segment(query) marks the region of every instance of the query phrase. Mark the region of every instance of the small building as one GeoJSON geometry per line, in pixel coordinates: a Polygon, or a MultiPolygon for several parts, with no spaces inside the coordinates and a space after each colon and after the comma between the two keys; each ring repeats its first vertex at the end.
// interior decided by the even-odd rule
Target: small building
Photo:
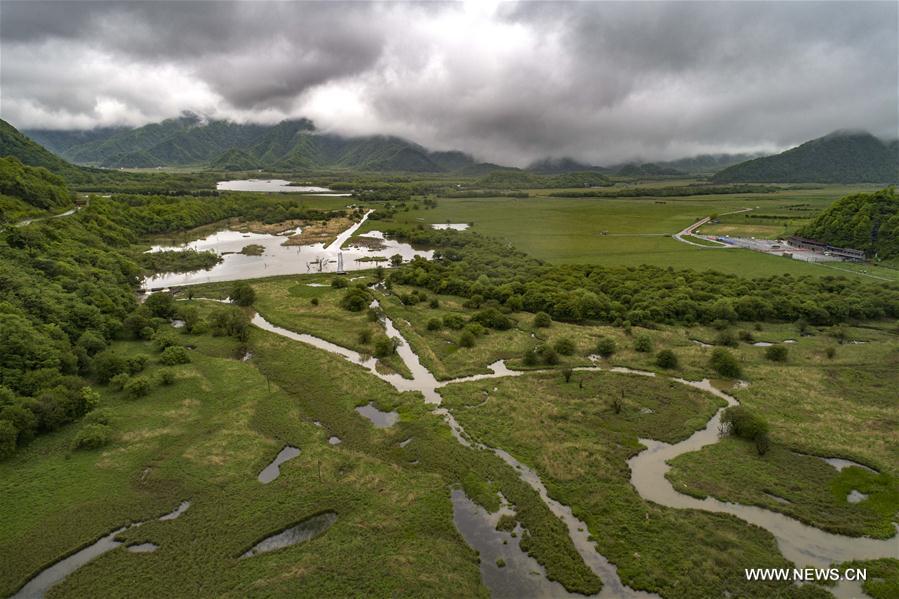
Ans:
{"type": "Polygon", "coordinates": [[[838,257],[844,260],[861,262],[865,260],[865,255],[864,251],[850,248],[845,248],[837,247],[827,243],[816,240],[796,236],[792,236],[787,239],[790,246],[809,250],[827,255],[838,257]]]}

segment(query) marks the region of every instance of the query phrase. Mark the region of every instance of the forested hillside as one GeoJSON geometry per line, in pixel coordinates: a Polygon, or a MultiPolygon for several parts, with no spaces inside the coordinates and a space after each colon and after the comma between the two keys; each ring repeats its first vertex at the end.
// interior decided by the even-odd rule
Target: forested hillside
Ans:
{"type": "Polygon", "coordinates": [[[839,247],[846,247],[864,250],[869,257],[891,258],[899,256],[899,199],[893,187],[873,193],[864,193],[848,196],[839,200],[808,224],[796,233],[799,235],[823,241],[839,247]]]}
{"type": "Polygon", "coordinates": [[[759,158],[735,165],[718,172],[712,179],[716,182],[768,182],[863,183],[893,183],[899,181],[899,156],[896,143],[886,143],[867,133],[838,131],[824,137],[813,140],[774,156],[759,158]]]}
{"type": "Polygon", "coordinates": [[[493,171],[475,182],[477,187],[492,189],[559,188],[574,187],[586,187],[607,186],[612,184],[607,177],[597,172],[566,172],[554,175],[538,175],[530,172],[514,170],[493,171]]]}
{"type": "Polygon", "coordinates": [[[218,120],[207,121],[192,113],[186,113],[180,117],[132,129],[106,130],[101,134],[79,131],[66,132],[39,130],[32,133],[59,155],[73,162],[108,167],[151,167],[175,165],[207,166],[225,170],[249,170],[259,168],[281,170],[340,169],[372,171],[447,172],[460,170],[476,163],[471,157],[461,152],[431,152],[421,146],[400,138],[388,136],[346,137],[318,132],[308,119],[289,120],[273,125],[244,124],[218,120]]]}
{"type": "Polygon", "coordinates": [[[73,203],[73,194],[66,188],[63,180],[43,167],[32,167],[24,165],[15,157],[0,157],[0,223],[15,221],[20,217],[43,211],[51,211],[70,207],[73,203]]]}

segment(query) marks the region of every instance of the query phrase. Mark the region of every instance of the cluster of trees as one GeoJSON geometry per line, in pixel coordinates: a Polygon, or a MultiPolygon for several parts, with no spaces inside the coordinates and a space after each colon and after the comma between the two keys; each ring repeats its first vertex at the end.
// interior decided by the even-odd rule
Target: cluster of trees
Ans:
{"type": "Polygon", "coordinates": [[[547,194],[552,197],[677,197],[704,195],[713,195],[748,193],[774,193],[782,188],[770,185],[720,185],[699,184],[655,188],[649,187],[641,187],[623,188],[609,191],[595,190],[556,192],[547,194]]]}
{"type": "Polygon", "coordinates": [[[830,325],[851,320],[871,320],[899,317],[899,285],[871,283],[839,277],[816,277],[785,274],[753,279],[711,271],[678,270],[651,266],[608,267],[595,265],[545,265],[504,244],[469,231],[405,230],[398,229],[388,233],[404,241],[436,247],[434,260],[414,259],[389,275],[394,282],[422,287],[439,294],[451,294],[468,298],[471,305],[548,313],[554,319],[577,322],[588,320],[620,324],[681,324],[747,321],[781,322],[803,320],[814,325],[830,325]]]}
{"type": "MultiPolygon", "coordinates": [[[[66,188],[62,179],[44,168],[26,166],[15,157],[10,156],[0,158],[0,195],[12,199],[17,199],[38,210],[52,210],[70,207],[74,201],[74,195],[66,188]]],[[[3,214],[0,214],[0,223],[3,219],[3,214]]]]}
{"type": "Polygon", "coordinates": [[[899,256],[899,198],[893,186],[873,193],[861,193],[848,196],[839,200],[805,226],[797,231],[798,235],[822,241],[838,247],[846,247],[865,251],[869,257],[877,256],[885,259],[899,256]]]}
{"type": "Polygon", "coordinates": [[[753,442],[759,455],[764,455],[770,447],[769,430],[767,422],[760,416],[742,406],[731,406],[724,411],[721,419],[722,433],[732,435],[753,442]]]}
{"type": "Polygon", "coordinates": [[[612,184],[606,176],[596,172],[568,172],[555,175],[540,175],[524,171],[512,170],[500,170],[492,172],[476,181],[476,186],[487,189],[516,189],[588,187],[608,186],[612,184]]]}
{"type": "MultiPolygon", "coordinates": [[[[139,306],[134,293],[142,270],[132,246],[141,236],[197,226],[241,213],[241,203],[225,199],[122,196],[118,198],[94,198],[89,208],[68,217],[37,222],[23,227],[10,227],[0,232],[0,420],[11,424],[0,425],[0,439],[14,428],[17,444],[26,443],[34,434],[54,430],[88,412],[91,406],[90,382],[108,381],[124,368],[131,378],[143,365],[109,363],[107,348],[112,340],[123,338],[152,339],[160,325],[176,317],[184,320],[188,329],[247,338],[249,323],[238,308],[225,308],[204,323],[188,308],[176,309],[170,297],[156,294],[139,306]]],[[[175,363],[181,358],[174,349],[165,359],[175,363]]],[[[68,193],[61,187],[56,194],[68,193]]],[[[58,185],[50,178],[47,184],[58,185]]]]}

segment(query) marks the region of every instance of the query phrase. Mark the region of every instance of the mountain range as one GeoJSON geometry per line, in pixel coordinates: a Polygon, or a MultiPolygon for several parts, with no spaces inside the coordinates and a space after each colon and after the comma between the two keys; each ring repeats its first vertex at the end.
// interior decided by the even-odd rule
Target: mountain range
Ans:
{"type": "Polygon", "coordinates": [[[713,181],[723,183],[745,182],[814,183],[894,183],[899,181],[899,141],[883,141],[867,132],[857,131],[837,131],[825,136],[809,141],[777,155],[753,159],[721,170],[713,177],[713,181]]]}

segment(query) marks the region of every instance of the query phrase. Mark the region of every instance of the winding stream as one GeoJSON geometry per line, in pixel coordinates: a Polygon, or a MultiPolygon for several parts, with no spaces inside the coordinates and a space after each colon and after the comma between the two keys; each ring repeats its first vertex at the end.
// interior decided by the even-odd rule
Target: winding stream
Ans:
{"type": "MultiPolygon", "coordinates": [[[[42,571],[30,580],[11,597],[15,599],[38,599],[44,597],[49,589],[83,566],[100,556],[124,544],[116,539],[121,533],[129,529],[138,527],[149,521],[139,521],[119,528],[102,537],[93,543],[62,559],[42,571]]],[[[183,500],[175,510],[158,518],[159,521],[167,521],[176,519],[189,508],[190,502],[183,500]]],[[[142,553],[154,551],[158,547],[150,542],[126,548],[131,552],[142,553]]]]}
{"type": "MultiPolygon", "coordinates": [[[[896,537],[882,540],[863,537],[857,538],[829,533],[804,524],[785,515],[754,506],[741,505],[710,498],[700,500],[677,492],[665,476],[670,468],[667,462],[682,454],[695,451],[718,441],[721,416],[724,408],[720,408],[704,427],[681,442],[669,444],[649,439],[639,439],[647,448],[629,460],[632,483],[643,499],[676,509],[691,509],[730,514],[765,529],[774,536],[784,557],[799,566],[824,568],[843,561],[899,556],[899,542],[896,537]]],[[[435,406],[434,413],[443,417],[459,442],[468,447],[475,446],[491,450],[513,468],[537,492],[550,510],[566,524],[573,544],[585,562],[603,581],[602,597],[658,597],[656,595],[632,589],[620,581],[616,567],[596,551],[585,523],[574,516],[570,508],[551,498],[537,473],[500,448],[490,448],[472,441],[450,411],[440,407],[441,399],[438,389],[448,384],[527,374],[508,369],[502,360],[489,365],[491,373],[438,382],[424,366],[388,316],[381,314],[387,335],[401,341],[396,351],[412,374],[413,379],[377,372],[375,358],[364,359],[358,353],[309,335],[296,333],[273,325],[257,314],[252,323],[263,329],[337,354],[368,369],[371,373],[394,386],[399,391],[417,391],[423,394],[426,402],[435,406]]],[[[737,405],[736,399],[712,386],[708,380],[694,381],[666,376],[670,380],[710,393],[725,400],[728,406],[737,405]]],[[[622,367],[608,368],[594,366],[575,368],[581,371],[605,371],[627,375],[656,376],[653,372],[634,370],[622,367]]],[[[862,591],[857,583],[842,582],[830,590],[838,597],[859,597],[862,591]]],[[[484,580],[495,596],[503,595],[502,590],[491,586],[489,580],[484,580]]]]}

